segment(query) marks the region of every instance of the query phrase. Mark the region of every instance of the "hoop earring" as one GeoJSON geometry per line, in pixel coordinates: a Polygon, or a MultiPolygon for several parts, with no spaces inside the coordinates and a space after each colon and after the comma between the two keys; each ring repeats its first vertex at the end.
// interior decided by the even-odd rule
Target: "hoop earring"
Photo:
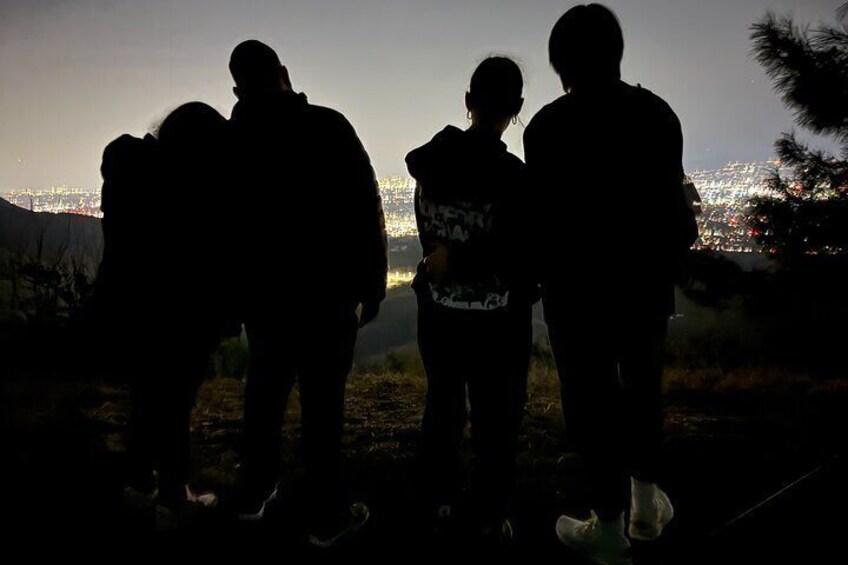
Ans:
{"type": "Polygon", "coordinates": [[[470,110],[468,110],[467,113],[467,120],[471,121],[472,119],[472,114],[470,110]]]}

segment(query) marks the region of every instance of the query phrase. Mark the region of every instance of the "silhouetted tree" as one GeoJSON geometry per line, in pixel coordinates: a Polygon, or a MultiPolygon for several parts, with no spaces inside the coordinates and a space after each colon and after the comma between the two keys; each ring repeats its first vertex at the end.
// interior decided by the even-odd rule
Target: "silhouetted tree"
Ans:
{"type": "Polygon", "coordinates": [[[814,133],[835,138],[842,146],[842,156],[837,157],[812,148],[797,139],[794,133],[785,133],[776,143],[776,150],[783,166],[793,170],[791,177],[784,177],[776,170],[768,180],[769,196],[754,198],[748,220],[757,239],[768,250],[790,264],[809,253],[848,254],[848,3],[838,10],[841,27],[800,28],[791,19],[770,14],[752,26],[753,53],[772,79],[785,104],[794,111],[796,124],[814,133]]]}

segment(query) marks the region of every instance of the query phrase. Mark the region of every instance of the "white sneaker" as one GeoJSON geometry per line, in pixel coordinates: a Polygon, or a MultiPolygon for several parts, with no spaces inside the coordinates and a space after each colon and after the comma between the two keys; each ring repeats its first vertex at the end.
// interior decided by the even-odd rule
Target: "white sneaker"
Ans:
{"type": "Polygon", "coordinates": [[[632,539],[647,541],[655,540],[661,535],[664,528],[672,519],[674,515],[673,507],[667,495],[654,484],[643,482],[631,477],[631,504],[629,530],[629,534],[632,539]]]}
{"type": "Polygon", "coordinates": [[[189,486],[185,485],[186,500],[189,504],[196,505],[201,508],[206,509],[212,509],[217,507],[219,500],[217,495],[210,491],[197,493],[191,490],[189,486]]]}
{"type": "Polygon", "coordinates": [[[557,520],[556,527],[556,534],[561,542],[590,560],[600,565],[632,565],[629,542],[624,534],[624,514],[611,521],[603,521],[592,511],[590,520],[583,521],[564,515],[557,520]]]}

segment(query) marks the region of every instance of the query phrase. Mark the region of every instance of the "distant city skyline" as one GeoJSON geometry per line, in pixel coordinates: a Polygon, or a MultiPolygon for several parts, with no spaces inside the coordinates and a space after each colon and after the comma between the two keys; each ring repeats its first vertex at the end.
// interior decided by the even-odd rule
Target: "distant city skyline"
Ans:
{"type": "MultiPolygon", "coordinates": [[[[228,116],[234,100],[227,65],[230,50],[241,40],[255,36],[274,47],[290,70],[296,91],[305,91],[313,102],[342,110],[356,127],[380,177],[405,175],[404,153],[423,143],[446,124],[466,125],[463,98],[474,65],[489,54],[500,53],[515,57],[524,69],[526,103],[520,119],[526,124],[541,106],[562,94],[559,82],[547,63],[546,40],[555,20],[576,2],[545,0],[523,3],[501,0],[371,0],[349,1],[311,0],[229,2],[222,0],[73,0],[2,0],[0,12],[0,190],[47,187],[64,184],[88,188],[99,186],[99,165],[103,146],[123,132],[141,136],[178,104],[199,98],[228,116]]],[[[626,43],[622,78],[648,87],[667,99],[680,116],[684,130],[686,170],[714,169],[729,161],[768,159],[779,132],[792,129],[792,117],[750,54],[749,27],[769,10],[794,16],[799,24],[835,23],[835,11],[844,0],[616,0],[605,2],[621,17],[626,43]]],[[[511,150],[522,157],[522,127],[510,127],[504,138],[511,150]]]]}
{"type": "MultiPolygon", "coordinates": [[[[745,221],[747,202],[750,198],[768,193],[765,180],[779,162],[773,161],[740,162],[734,160],[717,169],[692,171],[689,176],[700,193],[703,213],[698,219],[701,236],[695,247],[733,252],[751,252],[759,249],[745,221]]],[[[12,204],[39,212],[63,212],[99,216],[100,190],[65,186],[59,186],[47,189],[17,190],[4,195],[12,204]]],[[[415,180],[407,176],[395,176],[379,179],[388,234],[391,239],[417,237],[417,228],[414,210],[414,198],[415,180]]],[[[142,200],[142,204],[153,210],[167,205],[167,195],[153,189],[149,198],[142,200]]],[[[394,273],[395,282],[405,280],[406,275],[394,273]]],[[[320,198],[320,186],[314,187],[316,197],[320,198]]]]}

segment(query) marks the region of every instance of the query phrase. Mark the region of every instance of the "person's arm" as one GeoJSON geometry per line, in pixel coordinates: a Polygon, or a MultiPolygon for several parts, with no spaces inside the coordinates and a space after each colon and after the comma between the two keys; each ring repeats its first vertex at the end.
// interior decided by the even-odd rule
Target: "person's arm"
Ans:
{"type": "Polygon", "coordinates": [[[100,169],[103,180],[101,191],[101,204],[100,209],[102,213],[101,225],[104,241],[104,249],[100,269],[111,268],[112,257],[115,244],[115,215],[121,213],[117,201],[126,198],[126,194],[118,194],[125,192],[135,183],[139,182],[137,178],[139,166],[138,161],[143,154],[144,142],[127,134],[123,134],[108,144],[104,150],[100,169]]]}
{"type": "Polygon", "coordinates": [[[523,138],[526,168],[523,173],[524,180],[523,197],[524,243],[527,252],[524,262],[528,266],[527,283],[535,298],[544,275],[546,262],[550,261],[553,255],[550,251],[551,235],[545,231],[556,225],[553,217],[556,209],[551,203],[546,201],[546,190],[550,190],[549,183],[545,170],[548,158],[545,153],[551,145],[551,141],[543,139],[543,127],[537,114],[526,128],[523,138]]]}
{"type": "Polygon", "coordinates": [[[100,169],[103,180],[101,191],[101,201],[100,210],[102,214],[101,225],[103,240],[103,250],[95,282],[95,296],[97,300],[98,307],[103,300],[103,295],[111,285],[110,279],[113,259],[114,231],[113,225],[115,181],[114,176],[116,167],[115,163],[118,147],[122,142],[114,140],[104,150],[100,169]]]}
{"type": "Polygon", "coordinates": [[[514,173],[510,200],[506,202],[500,215],[501,226],[498,247],[501,251],[501,268],[511,287],[517,291],[522,300],[532,303],[539,299],[538,287],[540,280],[539,266],[542,259],[539,252],[540,235],[537,233],[538,225],[533,218],[539,214],[538,205],[529,185],[527,166],[522,166],[514,173]]]}
{"type": "Polygon", "coordinates": [[[682,162],[683,156],[683,137],[681,123],[674,112],[669,107],[666,120],[669,143],[668,161],[666,167],[667,175],[665,182],[671,188],[670,201],[672,247],[671,252],[678,261],[690,248],[698,238],[698,228],[694,211],[687,201],[685,182],[685,174],[682,162]]]}
{"type": "Polygon", "coordinates": [[[364,325],[375,318],[379,310],[379,305],[386,295],[388,263],[388,249],[384,215],[380,193],[370,159],[355,131],[347,120],[342,120],[341,130],[345,180],[352,192],[350,200],[352,208],[349,213],[352,220],[353,232],[352,237],[355,242],[359,259],[356,277],[356,298],[362,305],[360,324],[364,325]]]}
{"type": "Polygon", "coordinates": [[[551,159],[549,154],[553,151],[551,135],[549,133],[552,113],[544,109],[531,119],[525,130],[523,137],[524,155],[524,161],[532,177],[541,176],[544,168],[551,165],[551,159]]]}

